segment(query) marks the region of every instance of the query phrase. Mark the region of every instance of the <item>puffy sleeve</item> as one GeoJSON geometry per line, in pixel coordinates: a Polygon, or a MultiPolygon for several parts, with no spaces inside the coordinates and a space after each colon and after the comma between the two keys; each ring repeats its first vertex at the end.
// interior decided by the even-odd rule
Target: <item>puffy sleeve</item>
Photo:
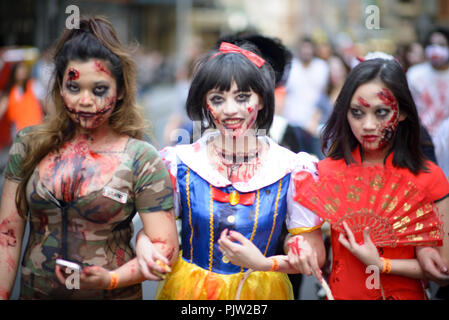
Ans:
{"type": "Polygon", "coordinates": [[[430,161],[427,161],[426,165],[430,168],[429,172],[418,177],[419,178],[419,182],[423,187],[425,189],[429,192],[432,201],[437,202],[449,196],[449,181],[441,168],[430,161]]]}
{"type": "Polygon", "coordinates": [[[287,214],[286,223],[289,234],[296,235],[307,232],[310,232],[321,227],[324,221],[317,215],[297,202],[292,199],[296,192],[294,180],[295,176],[303,172],[308,172],[316,179],[318,177],[315,158],[305,153],[301,152],[298,155],[299,159],[299,163],[291,174],[287,198],[287,214]]]}
{"type": "Polygon", "coordinates": [[[20,182],[21,178],[20,171],[22,166],[22,162],[26,154],[26,136],[29,131],[30,133],[31,127],[28,127],[18,132],[14,142],[10,148],[8,161],[6,165],[5,172],[5,178],[16,182],[20,182]]]}
{"type": "Polygon", "coordinates": [[[174,212],[176,217],[180,217],[181,213],[180,194],[178,181],[177,176],[177,170],[178,160],[175,147],[165,147],[159,152],[163,162],[169,173],[173,189],[174,212]]]}
{"type": "Polygon", "coordinates": [[[135,174],[134,191],[136,199],[136,210],[140,213],[146,213],[172,209],[173,205],[172,188],[170,178],[167,170],[158,152],[153,146],[145,142],[140,142],[141,144],[138,148],[135,157],[133,170],[135,174]]]}

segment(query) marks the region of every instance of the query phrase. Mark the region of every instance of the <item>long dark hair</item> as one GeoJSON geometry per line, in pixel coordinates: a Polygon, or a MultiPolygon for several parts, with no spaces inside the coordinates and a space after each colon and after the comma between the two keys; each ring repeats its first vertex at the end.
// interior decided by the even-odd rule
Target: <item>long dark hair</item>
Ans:
{"type": "Polygon", "coordinates": [[[393,165],[397,167],[407,168],[412,172],[416,174],[418,171],[427,169],[425,165],[425,157],[421,149],[420,123],[415,104],[410,92],[405,74],[399,63],[393,60],[379,59],[373,59],[362,62],[358,65],[349,73],[337,99],[332,113],[324,129],[322,140],[322,151],[329,157],[333,159],[345,159],[346,163],[354,163],[355,161],[352,156],[352,151],[360,144],[353,134],[347,119],[348,110],[354,93],[358,87],[366,83],[377,79],[383,82],[386,86],[394,95],[398,103],[400,112],[407,115],[406,119],[399,122],[396,133],[393,139],[393,143],[390,151],[394,151],[393,158],[393,165]]]}
{"type": "MultiPolygon", "coordinates": [[[[275,77],[273,69],[267,61],[259,68],[252,62],[243,55],[239,53],[226,53],[211,57],[218,52],[218,50],[213,50],[200,59],[197,63],[186,103],[186,107],[187,113],[191,120],[208,120],[210,128],[214,126],[212,119],[206,106],[206,95],[209,90],[216,88],[223,91],[230,90],[232,81],[235,81],[239,90],[246,91],[250,89],[259,95],[263,103],[263,109],[259,111],[256,121],[256,129],[264,129],[268,132],[274,117],[274,95],[275,77]]],[[[252,43],[241,43],[239,47],[262,56],[257,48],[252,43]]]]}

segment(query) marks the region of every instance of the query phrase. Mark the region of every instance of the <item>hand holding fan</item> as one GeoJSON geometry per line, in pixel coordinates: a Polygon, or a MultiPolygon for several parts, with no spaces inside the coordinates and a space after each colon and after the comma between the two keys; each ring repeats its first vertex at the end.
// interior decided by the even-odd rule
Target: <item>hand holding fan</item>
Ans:
{"type": "Polygon", "coordinates": [[[294,176],[295,190],[294,200],[311,210],[330,223],[335,230],[344,232],[342,222],[346,221],[355,236],[357,242],[362,242],[362,234],[365,227],[370,227],[370,236],[373,242],[377,246],[418,245],[437,246],[442,244],[442,231],[441,224],[434,205],[428,200],[426,192],[398,172],[382,167],[367,167],[356,165],[349,165],[345,169],[321,175],[317,182],[308,172],[299,172],[294,176]]]}

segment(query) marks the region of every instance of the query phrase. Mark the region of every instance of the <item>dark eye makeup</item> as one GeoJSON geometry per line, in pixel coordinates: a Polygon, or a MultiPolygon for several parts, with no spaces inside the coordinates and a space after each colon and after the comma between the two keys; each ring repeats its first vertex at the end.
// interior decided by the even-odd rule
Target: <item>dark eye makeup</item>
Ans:
{"type": "MultiPolygon", "coordinates": [[[[95,93],[93,94],[100,97],[105,95],[108,91],[109,90],[109,86],[105,85],[97,85],[93,88],[92,92],[95,93]]],[[[68,81],[65,86],[66,86],[67,90],[74,94],[79,93],[80,89],[78,85],[74,82],[72,81],[68,81]]]]}

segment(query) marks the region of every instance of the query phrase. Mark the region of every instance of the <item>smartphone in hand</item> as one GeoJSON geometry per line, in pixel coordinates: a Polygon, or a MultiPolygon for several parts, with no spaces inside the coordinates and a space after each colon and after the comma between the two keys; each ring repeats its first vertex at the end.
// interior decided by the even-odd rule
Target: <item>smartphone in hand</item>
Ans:
{"type": "Polygon", "coordinates": [[[56,259],[56,264],[57,264],[63,267],[72,269],[73,270],[81,271],[81,269],[82,269],[80,265],[74,262],[69,261],[62,259],[56,259]]]}

